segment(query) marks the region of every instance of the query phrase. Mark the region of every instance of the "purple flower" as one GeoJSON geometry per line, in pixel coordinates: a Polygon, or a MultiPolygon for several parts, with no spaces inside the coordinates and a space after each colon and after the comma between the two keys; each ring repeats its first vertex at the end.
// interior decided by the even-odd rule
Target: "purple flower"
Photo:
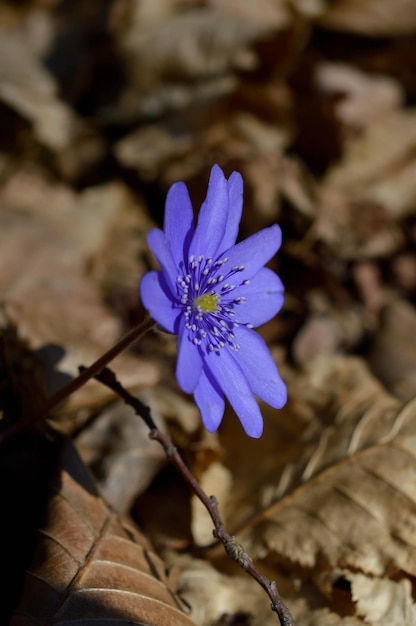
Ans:
{"type": "Polygon", "coordinates": [[[281,246],[281,231],[277,225],[266,228],[235,245],[242,211],[242,176],[234,171],[228,181],[217,164],[212,168],[206,199],[200,209],[197,226],[195,228],[192,207],[186,185],[181,182],[173,184],[167,195],[164,223],[164,230],[154,229],[148,234],[148,242],[161,267],[161,271],[151,271],[143,277],[140,288],[143,303],[157,322],[168,331],[178,335],[177,380],[183,391],[193,394],[206,428],[213,433],[218,427],[224,414],[225,396],[229,401],[248,435],[260,438],[263,428],[263,419],[255,395],[273,407],[280,408],[286,403],[286,389],[264,340],[252,329],[271,319],[283,304],[283,286],[277,275],[264,266],[281,246]]]}

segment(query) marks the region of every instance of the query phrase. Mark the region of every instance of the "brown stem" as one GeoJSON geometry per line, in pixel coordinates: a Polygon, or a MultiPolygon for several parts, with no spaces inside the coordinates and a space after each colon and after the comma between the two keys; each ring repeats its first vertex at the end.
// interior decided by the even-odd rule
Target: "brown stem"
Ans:
{"type": "Polygon", "coordinates": [[[92,378],[96,377],[105,367],[109,363],[117,356],[155,326],[155,322],[150,317],[146,317],[142,323],[132,329],[123,336],[116,345],[109,350],[90,366],[82,369],[81,373],[58,391],[47,399],[44,405],[37,413],[29,415],[17,422],[7,429],[4,433],[0,434],[0,445],[23,430],[27,427],[46,417],[49,413],[92,378]]]}
{"type": "Polygon", "coordinates": [[[111,370],[105,368],[95,378],[110,388],[135,410],[136,414],[143,418],[150,431],[150,437],[158,441],[163,447],[168,458],[204,505],[211,517],[215,528],[213,533],[216,538],[221,541],[228,556],[242,567],[251,577],[255,579],[266,592],[271,600],[271,609],[276,612],[282,626],[296,626],[289,610],[283,602],[278,591],[276,584],[265,576],[261,572],[254,564],[252,560],[235,538],[226,531],[219,512],[217,500],[214,496],[208,496],[188,468],[174,445],[168,436],[162,433],[157,427],[151,416],[150,409],[137,398],[133,396],[122,387],[111,370]]]}

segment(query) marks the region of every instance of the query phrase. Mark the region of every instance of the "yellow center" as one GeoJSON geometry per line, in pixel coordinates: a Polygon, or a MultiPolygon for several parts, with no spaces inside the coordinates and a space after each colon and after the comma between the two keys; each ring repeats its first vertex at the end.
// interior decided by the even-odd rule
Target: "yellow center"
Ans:
{"type": "Polygon", "coordinates": [[[194,309],[198,309],[203,313],[213,313],[219,310],[217,303],[219,299],[219,295],[213,293],[211,294],[203,294],[199,296],[194,300],[193,305],[194,309]]]}

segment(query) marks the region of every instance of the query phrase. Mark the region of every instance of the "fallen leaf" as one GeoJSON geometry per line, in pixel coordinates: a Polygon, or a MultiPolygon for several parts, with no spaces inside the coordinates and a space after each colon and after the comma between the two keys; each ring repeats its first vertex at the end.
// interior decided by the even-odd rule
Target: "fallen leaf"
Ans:
{"type": "Polygon", "coordinates": [[[318,203],[319,211],[318,216],[312,228],[312,234],[317,240],[322,241],[340,258],[350,260],[386,257],[392,254],[403,245],[403,234],[398,225],[392,221],[386,206],[363,197],[357,197],[360,193],[355,193],[355,188],[351,181],[349,189],[338,189],[335,185],[324,183],[318,192],[318,203]]]}
{"type": "Polygon", "coordinates": [[[55,477],[51,484],[45,522],[39,530],[35,553],[27,574],[22,598],[10,626],[23,626],[36,624],[71,624],[75,621],[85,624],[98,621],[116,624],[135,624],[192,626],[193,622],[183,611],[184,605],[171,588],[172,581],[167,577],[165,564],[153,553],[149,544],[142,534],[130,523],[119,519],[100,496],[88,472],[70,443],[65,441],[55,477]]]}
{"type": "Polygon", "coordinates": [[[320,24],[337,31],[343,31],[361,34],[368,36],[383,37],[413,34],[416,24],[416,5],[414,0],[398,0],[395,4],[395,8],[392,12],[389,0],[337,0],[333,2],[328,2],[326,9],[319,19],[320,24]]]}
{"type": "MultiPolygon", "coordinates": [[[[127,406],[120,401],[106,407],[92,423],[87,425],[75,439],[76,447],[83,460],[95,475],[97,482],[105,497],[119,513],[128,513],[135,498],[143,492],[166,462],[166,457],[160,445],[149,438],[149,428],[141,418],[132,411],[131,407],[127,406]]],[[[163,419],[153,408],[152,416],[160,429],[165,430],[163,419]]]]}
{"type": "MultiPolygon", "coordinates": [[[[219,462],[213,462],[202,475],[199,479],[199,483],[207,494],[215,494],[221,511],[222,503],[226,502],[232,489],[232,476],[230,472],[224,465],[219,462]]],[[[191,501],[192,511],[192,533],[195,543],[202,545],[211,543],[213,540],[213,526],[212,521],[205,507],[194,494],[191,501]]]]}
{"type": "Polygon", "coordinates": [[[391,626],[412,626],[416,620],[416,605],[413,600],[411,583],[407,578],[399,581],[393,581],[386,578],[382,579],[369,577],[359,573],[346,573],[347,579],[351,581],[352,597],[357,604],[357,612],[364,617],[365,622],[373,626],[383,626],[387,624],[391,626]]]}
{"type": "Polygon", "coordinates": [[[400,299],[395,299],[391,302],[387,303],[380,315],[380,324],[374,335],[369,355],[369,363],[371,368],[389,390],[404,401],[412,399],[416,394],[416,310],[408,301],[400,299]]]}
{"type": "Polygon", "coordinates": [[[309,363],[309,374],[299,383],[298,389],[309,387],[308,396],[314,390],[316,410],[320,416],[322,427],[311,438],[302,457],[294,461],[292,475],[282,496],[257,516],[250,534],[250,543],[257,557],[274,553],[306,568],[314,568],[316,573],[331,567],[349,567],[368,575],[382,576],[391,570],[401,570],[413,576],[416,572],[414,565],[416,553],[414,548],[416,499],[415,479],[416,461],[414,446],[416,431],[416,402],[403,405],[384,391],[358,359],[343,357],[320,357],[309,363]]]}
{"type": "Polygon", "coordinates": [[[404,95],[399,83],[389,77],[380,75],[376,76],[365,73],[347,64],[337,63],[323,63],[317,66],[316,79],[320,87],[327,92],[338,93],[343,96],[335,106],[336,111],[340,119],[348,127],[356,132],[372,122],[375,117],[383,115],[402,106],[404,95]]]}
{"type": "Polygon", "coordinates": [[[0,99],[33,124],[34,132],[40,142],[53,150],[61,150],[69,145],[75,137],[78,128],[75,114],[71,110],[57,95],[58,88],[53,78],[35,57],[27,44],[27,36],[23,30],[6,30],[2,29],[0,36],[0,99]]]}
{"type": "MultiPolygon", "coordinates": [[[[20,172],[10,179],[2,191],[3,206],[0,215],[0,255],[1,259],[0,286],[4,301],[4,310],[8,318],[19,330],[19,334],[34,351],[42,348],[44,360],[48,360],[47,347],[61,346],[61,355],[57,370],[68,375],[77,374],[79,365],[89,365],[114,344],[122,333],[121,320],[105,306],[98,278],[104,274],[107,285],[112,284],[110,269],[117,271],[117,284],[121,285],[120,274],[129,266],[128,285],[136,291],[142,269],[136,259],[138,246],[143,246],[147,223],[132,218],[133,207],[128,208],[129,197],[122,186],[114,185],[92,188],[79,195],[62,186],[49,185],[39,172],[20,172]],[[127,227],[136,227],[134,242],[127,227]],[[124,227],[117,224],[120,216],[124,217],[124,227]],[[103,255],[107,247],[109,256],[103,255]]],[[[117,358],[115,367],[128,387],[154,384],[158,376],[156,366],[125,353],[117,358]]],[[[113,395],[100,384],[92,382],[70,398],[70,404],[74,410],[101,404],[113,395]]],[[[57,389],[50,387],[50,394],[57,389]]]]}
{"type": "Polygon", "coordinates": [[[222,619],[228,618],[231,623],[235,615],[236,622],[239,618],[251,626],[274,626],[277,620],[276,616],[264,600],[264,591],[249,578],[238,575],[231,575],[218,571],[208,562],[186,556],[174,559],[181,570],[179,582],[181,595],[191,607],[191,618],[200,626],[208,626],[218,623],[222,619]],[[215,603],[211,599],[215,597],[215,603]]]}
{"type": "Polygon", "coordinates": [[[358,345],[364,334],[365,321],[360,313],[348,304],[347,306],[334,305],[321,291],[311,291],[308,299],[311,312],[294,339],[293,344],[293,355],[297,363],[304,363],[321,353],[334,354],[358,345]]]}
{"type": "Polygon", "coordinates": [[[344,197],[357,204],[382,207],[390,219],[398,220],[414,212],[414,199],[416,191],[415,175],[416,165],[414,154],[416,143],[416,112],[412,109],[398,109],[374,118],[358,136],[352,137],[346,141],[343,158],[330,169],[322,184],[326,187],[342,193],[344,197]]]}

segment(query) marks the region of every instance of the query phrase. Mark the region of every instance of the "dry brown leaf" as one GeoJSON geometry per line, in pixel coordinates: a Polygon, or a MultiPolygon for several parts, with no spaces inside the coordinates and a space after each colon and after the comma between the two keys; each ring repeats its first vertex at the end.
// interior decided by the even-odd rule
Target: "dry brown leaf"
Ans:
{"type": "Polygon", "coordinates": [[[70,240],[67,245],[72,245],[74,257],[79,256],[84,265],[92,265],[88,270],[93,276],[106,283],[111,282],[109,274],[117,274],[118,284],[136,288],[138,277],[148,268],[137,259],[138,253],[147,250],[146,237],[148,231],[153,225],[143,205],[135,201],[127,187],[120,182],[88,187],[82,193],[77,193],[68,186],[52,182],[42,169],[31,166],[16,170],[4,183],[0,197],[3,207],[18,215],[28,216],[44,225],[57,230],[59,235],[70,240]]]}
{"type": "Polygon", "coordinates": [[[377,117],[366,126],[361,134],[346,141],[344,157],[331,168],[324,180],[323,186],[340,193],[344,197],[357,204],[382,207],[389,218],[396,220],[415,213],[414,199],[416,194],[416,161],[415,157],[416,135],[416,111],[412,109],[405,110],[399,109],[377,117]]]}
{"type": "MultiPolygon", "coordinates": [[[[64,187],[47,184],[39,172],[20,171],[9,180],[1,195],[3,208],[0,212],[0,257],[1,261],[0,288],[6,314],[33,350],[58,345],[67,352],[58,365],[60,372],[73,375],[81,364],[88,365],[113,345],[122,333],[120,320],[104,305],[99,279],[111,284],[110,269],[116,272],[117,283],[121,285],[120,274],[126,275],[126,264],[130,267],[129,284],[135,291],[142,269],[135,259],[138,247],[143,246],[148,223],[139,216],[132,218],[135,209],[122,185],[107,185],[90,189],[78,195],[64,187]],[[123,230],[134,225],[135,238],[132,242],[131,231],[123,230]],[[115,240],[125,256],[115,253],[115,240]],[[122,216],[124,226],[117,223],[122,216]]],[[[157,367],[147,361],[124,354],[115,361],[115,369],[122,376],[124,384],[130,387],[142,384],[150,386],[157,381],[157,367]]],[[[109,398],[113,395],[100,384],[92,382],[70,398],[72,408],[88,407],[109,398]]]]}
{"type": "Polygon", "coordinates": [[[169,132],[169,129],[158,124],[142,127],[125,137],[116,144],[115,149],[115,155],[121,164],[127,167],[136,169],[144,180],[154,180],[159,174],[166,162],[174,158],[179,158],[189,152],[195,142],[195,140],[190,133],[184,134],[179,137],[169,132]]]}
{"type": "Polygon", "coordinates": [[[369,363],[371,368],[387,387],[390,390],[404,401],[409,400],[416,396],[416,310],[408,301],[397,299],[392,302],[388,303],[382,312],[379,327],[374,335],[371,349],[369,355],[369,363]]]}
{"type": "Polygon", "coordinates": [[[329,28],[339,31],[343,31],[378,37],[408,35],[413,34],[416,27],[416,5],[415,0],[396,0],[393,11],[390,0],[332,0],[327,3],[327,10],[319,17],[319,22],[329,28]]]}
{"type": "Polygon", "coordinates": [[[321,609],[323,608],[316,609],[307,604],[296,610],[296,604],[294,604],[294,613],[296,624],[298,626],[362,626],[363,623],[361,619],[353,616],[341,616],[332,611],[327,608],[321,609]]]}
{"type": "Polygon", "coordinates": [[[402,289],[406,292],[416,292],[416,254],[413,252],[403,252],[394,259],[392,261],[392,272],[394,277],[394,281],[400,289],[402,289]]]}
{"type": "Polygon", "coordinates": [[[323,63],[317,66],[316,75],[316,80],[321,89],[330,93],[337,93],[343,96],[335,106],[338,118],[351,129],[361,129],[367,124],[373,121],[375,117],[380,116],[398,108],[402,104],[404,97],[403,90],[398,82],[389,77],[380,75],[369,75],[353,67],[343,63],[323,63]]]}
{"type": "Polygon", "coordinates": [[[412,599],[412,584],[407,578],[396,582],[386,578],[382,579],[369,577],[362,574],[349,572],[344,574],[351,583],[353,600],[357,603],[357,613],[365,618],[365,623],[374,626],[413,626],[416,622],[416,605],[412,599]]]}
{"type": "Polygon", "coordinates": [[[356,198],[353,185],[348,189],[339,189],[330,184],[324,184],[318,191],[318,217],[306,238],[315,238],[324,242],[337,257],[343,259],[365,259],[377,257],[386,257],[392,254],[403,245],[403,234],[398,225],[394,223],[388,213],[387,207],[363,198],[356,198]]]}
{"type": "Polygon", "coordinates": [[[175,556],[175,561],[181,569],[180,584],[181,595],[191,607],[191,618],[200,626],[211,626],[221,619],[227,617],[232,624],[234,615],[238,616],[251,626],[276,626],[277,621],[276,616],[271,610],[263,590],[252,579],[238,575],[229,575],[216,570],[211,564],[203,561],[186,556],[179,559],[175,556]]]}
{"type": "MultiPolygon", "coordinates": [[[[144,22],[135,24],[123,41],[123,46],[128,53],[135,56],[137,68],[141,66],[141,72],[135,74],[139,85],[145,85],[148,80],[154,83],[155,79],[162,78],[173,80],[181,80],[213,75],[224,72],[236,66],[251,67],[254,61],[253,55],[246,50],[245,46],[259,34],[259,26],[241,23],[220,11],[209,9],[200,9],[171,15],[170,18],[153,23],[144,22]],[[211,40],[215,37],[215,43],[211,40]]],[[[264,25],[260,30],[269,29],[268,25],[264,25]]]]}
{"type": "Polygon", "coordinates": [[[7,31],[2,29],[0,33],[0,99],[32,123],[35,134],[41,143],[54,150],[61,150],[67,147],[73,140],[76,134],[77,124],[75,115],[66,104],[57,98],[57,86],[53,78],[35,57],[27,42],[27,35],[24,31],[16,30],[7,31]]]}
{"type": "Polygon", "coordinates": [[[415,576],[416,538],[416,465],[415,446],[416,424],[416,401],[404,406],[385,392],[359,359],[343,357],[322,357],[309,363],[309,373],[290,392],[308,397],[322,421],[321,429],[312,435],[302,459],[294,462],[291,480],[287,480],[285,495],[259,515],[256,526],[250,534],[251,543],[257,555],[277,554],[316,571],[332,567],[348,567],[377,577],[396,569],[415,576]]]}
{"type": "Polygon", "coordinates": [[[294,339],[292,348],[294,357],[297,363],[302,364],[320,353],[336,353],[346,349],[351,350],[363,338],[365,321],[362,316],[352,306],[334,306],[324,292],[316,290],[310,290],[308,299],[311,312],[294,339]]]}
{"type": "MultiPolygon", "coordinates": [[[[130,511],[134,499],[146,489],[156,474],[166,462],[166,457],[160,445],[149,437],[149,428],[142,419],[133,412],[131,408],[120,401],[110,405],[103,410],[101,414],[76,437],[75,442],[77,449],[85,463],[90,467],[96,478],[98,484],[107,500],[118,512],[126,513],[130,511]]],[[[152,406],[152,416],[160,430],[165,430],[163,418],[152,406]]]]}
{"type": "Polygon", "coordinates": [[[35,553],[27,575],[22,598],[12,621],[12,626],[27,626],[53,624],[69,625],[75,622],[82,623],[136,624],[192,626],[192,622],[183,611],[184,605],[172,590],[172,582],[166,574],[166,566],[152,551],[147,541],[135,527],[119,519],[101,498],[90,476],[70,443],[65,441],[57,473],[51,485],[45,522],[39,530],[35,553]]]}
{"type": "MultiPolygon", "coordinates": [[[[253,20],[251,16],[240,13],[241,3],[236,6],[236,11],[226,5],[225,10],[222,2],[220,8],[202,8],[185,11],[173,11],[161,16],[139,19],[132,22],[130,31],[125,34],[122,45],[129,53],[137,55],[142,75],[136,74],[140,84],[145,85],[147,79],[155,80],[158,76],[167,79],[180,80],[220,74],[236,67],[248,69],[253,66],[254,57],[247,47],[255,38],[266,34],[279,27],[288,26],[289,14],[282,4],[282,11],[269,3],[273,16],[256,11],[254,13],[262,18],[253,20]]],[[[248,10],[252,12],[249,5],[248,10]]]]}
{"type": "Polygon", "coordinates": [[[140,397],[151,409],[156,415],[160,414],[168,421],[180,426],[182,432],[192,435],[201,426],[201,421],[199,411],[192,400],[166,386],[155,386],[151,388],[145,388],[140,390],[140,397]]]}
{"type": "MultiPolygon", "coordinates": [[[[307,247],[316,240],[323,241],[338,258],[349,259],[362,259],[386,257],[400,250],[405,243],[405,237],[399,221],[413,216],[415,212],[414,198],[416,194],[415,174],[416,116],[413,110],[394,109],[386,113],[372,116],[370,123],[364,123],[361,131],[346,138],[343,157],[330,168],[317,187],[311,198],[313,210],[308,213],[317,215],[300,248],[307,247]]],[[[299,210],[295,197],[294,207],[299,210]]]]}
{"type": "MultiPolygon", "coordinates": [[[[223,503],[229,498],[232,487],[232,476],[230,472],[224,465],[217,461],[212,463],[202,475],[199,479],[199,483],[207,494],[215,494],[221,511],[223,503]]],[[[201,501],[194,494],[191,499],[192,515],[192,526],[191,524],[192,533],[195,543],[202,545],[211,543],[213,539],[213,526],[212,521],[201,501]]]]}
{"type": "Polygon", "coordinates": [[[236,88],[235,70],[253,70],[259,61],[253,47],[255,41],[273,32],[285,29],[293,19],[285,6],[263,0],[261,1],[271,9],[263,14],[256,6],[255,19],[251,17],[252,10],[249,4],[241,11],[240,3],[228,6],[222,3],[220,8],[209,6],[181,9],[163,4],[154,10],[142,11],[138,2],[137,14],[119,38],[120,49],[125,57],[130,79],[129,87],[125,91],[119,104],[121,116],[137,118],[138,114],[154,117],[170,109],[180,110],[197,104],[209,110],[211,101],[216,100],[236,88]]]}
{"type": "Polygon", "coordinates": [[[233,17],[233,18],[242,22],[257,24],[267,29],[272,28],[279,28],[288,26],[293,18],[290,11],[286,0],[261,0],[255,5],[249,0],[208,0],[208,5],[218,9],[225,14],[233,17]]]}

